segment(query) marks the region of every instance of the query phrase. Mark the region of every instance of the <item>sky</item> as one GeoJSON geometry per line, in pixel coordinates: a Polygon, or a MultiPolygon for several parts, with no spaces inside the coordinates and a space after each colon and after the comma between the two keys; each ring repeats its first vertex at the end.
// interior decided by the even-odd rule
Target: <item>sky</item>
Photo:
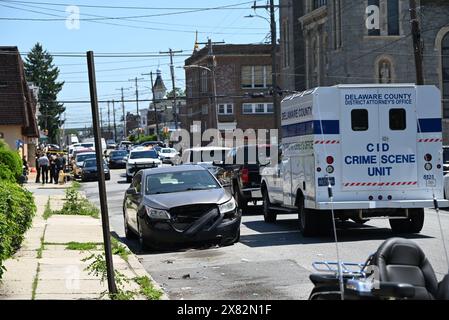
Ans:
{"type": "MultiPolygon", "coordinates": [[[[132,0],[126,1],[118,0],[0,0],[0,46],[17,46],[22,54],[29,52],[36,42],[40,42],[47,51],[54,55],[54,64],[60,68],[60,81],[66,81],[63,89],[58,96],[59,101],[89,101],[88,79],[85,53],[90,50],[94,51],[98,96],[101,101],[114,100],[119,101],[121,97],[120,88],[123,86],[125,99],[135,99],[135,82],[130,80],[136,77],[145,79],[139,81],[139,99],[151,99],[151,89],[149,76],[141,73],[155,72],[160,67],[166,87],[171,90],[169,57],[158,53],[170,49],[184,51],[174,56],[177,87],[185,88],[183,64],[186,58],[192,53],[197,30],[199,42],[206,42],[210,39],[227,43],[263,43],[269,33],[269,23],[261,18],[244,18],[255,12],[251,7],[254,1],[236,0],[132,0]],[[77,15],[75,10],[79,10],[79,24],[67,18],[77,15]],[[114,57],[104,57],[113,53],[114,57]]],[[[90,104],[82,103],[66,103],[66,128],[78,128],[91,125],[90,104]]],[[[136,103],[125,103],[126,111],[136,112],[136,103]]],[[[107,104],[101,103],[103,122],[107,117],[107,104]]],[[[255,14],[269,18],[268,12],[259,8],[255,14]]],[[[121,104],[115,103],[117,117],[121,116],[121,104]]],[[[141,102],[139,108],[147,107],[149,102],[141,102]]],[[[267,0],[259,0],[256,5],[265,5],[267,0]]]]}

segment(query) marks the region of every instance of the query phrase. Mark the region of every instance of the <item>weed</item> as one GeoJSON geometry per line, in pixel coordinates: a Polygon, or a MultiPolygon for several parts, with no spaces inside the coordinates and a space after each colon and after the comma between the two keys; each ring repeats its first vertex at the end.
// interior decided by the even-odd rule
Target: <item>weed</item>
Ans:
{"type": "Polygon", "coordinates": [[[140,293],[144,296],[149,300],[159,300],[161,297],[163,293],[159,290],[154,287],[153,284],[150,279],[146,276],[141,276],[143,277],[137,277],[133,279],[139,286],[140,288],[140,293]]]}
{"type": "Polygon", "coordinates": [[[89,242],[85,243],[75,242],[70,242],[66,244],[66,250],[71,250],[86,251],[98,249],[97,248],[98,243],[89,242]]]}
{"type": "Polygon", "coordinates": [[[121,244],[116,238],[112,237],[111,238],[111,243],[112,253],[116,255],[119,255],[121,258],[127,262],[128,261],[128,257],[130,253],[130,252],[127,247],[121,244]]]}
{"type": "Polygon", "coordinates": [[[36,274],[32,284],[32,295],[31,300],[35,300],[36,293],[38,284],[40,269],[40,263],[37,264],[36,274]]]}
{"type": "Polygon", "coordinates": [[[46,221],[53,213],[52,209],[51,211],[50,197],[49,197],[45,207],[44,214],[43,212],[43,217],[46,221]]]}

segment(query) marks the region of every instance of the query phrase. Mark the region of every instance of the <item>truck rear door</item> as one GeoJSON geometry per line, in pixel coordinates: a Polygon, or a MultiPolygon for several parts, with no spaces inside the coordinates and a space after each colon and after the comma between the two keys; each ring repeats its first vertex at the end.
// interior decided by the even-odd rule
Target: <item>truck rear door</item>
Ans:
{"type": "Polygon", "coordinates": [[[378,103],[366,103],[373,98],[377,98],[378,92],[377,88],[365,89],[342,89],[341,100],[341,125],[342,177],[342,189],[347,191],[354,190],[372,190],[377,189],[380,182],[380,175],[373,174],[373,170],[377,170],[380,151],[382,147],[379,139],[380,135],[379,108],[378,103]]]}
{"type": "Polygon", "coordinates": [[[417,126],[415,98],[415,92],[414,88],[407,88],[402,87],[396,88],[380,89],[385,104],[379,104],[379,117],[380,137],[383,147],[380,156],[379,170],[381,187],[389,189],[408,189],[417,187],[417,126]]]}

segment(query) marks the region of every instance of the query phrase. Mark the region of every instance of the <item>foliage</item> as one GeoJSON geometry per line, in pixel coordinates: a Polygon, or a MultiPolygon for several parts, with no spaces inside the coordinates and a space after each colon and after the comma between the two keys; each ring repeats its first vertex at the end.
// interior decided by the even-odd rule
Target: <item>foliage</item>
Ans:
{"type": "Polygon", "coordinates": [[[143,277],[138,277],[134,278],[134,281],[139,285],[140,289],[140,293],[144,296],[149,300],[159,300],[163,294],[160,290],[156,289],[150,279],[146,276],[141,276],[143,277]]]}
{"type": "Polygon", "coordinates": [[[86,251],[93,250],[97,248],[98,243],[89,242],[85,243],[75,242],[70,242],[66,244],[66,250],[71,250],[86,251]]]}
{"type": "Polygon", "coordinates": [[[43,217],[46,221],[53,213],[52,209],[51,211],[50,197],[49,197],[46,204],[43,214],[43,217]]]}
{"type": "Polygon", "coordinates": [[[66,189],[65,196],[66,200],[61,210],[57,210],[53,211],[53,214],[66,215],[74,215],[91,216],[95,218],[99,218],[99,210],[96,206],[89,202],[86,198],[82,197],[78,190],[80,187],[79,183],[73,183],[70,188],[66,189]]]}
{"type": "MultiPolygon", "coordinates": [[[[180,88],[176,87],[175,86],[176,97],[185,97],[186,95],[184,90],[180,88]]],[[[174,91],[172,90],[166,94],[167,99],[172,99],[174,96],[174,91]]]]}
{"type": "Polygon", "coordinates": [[[17,181],[22,174],[22,161],[18,152],[11,150],[3,141],[0,145],[0,179],[2,180],[17,181]]]}
{"type": "Polygon", "coordinates": [[[2,266],[2,262],[13,255],[19,248],[23,240],[25,232],[31,225],[34,214],[35,216],[36,208],[32,194],[17,184],[6,180],[0,180],[0,279],[4,269],[2,266]]]}
{"type": "Polygon", "coordinates": [[[151,141],[157,141],[157,136],[155,135],[142,135],[141,137],[140,135],[136,141],[137,143],[141,143],[151,141]]]}
{"type": "Polygon", "coordinates": [[[38,97],[40,102],[40,111],[39,124],[41,128],[48,130],[48,136],[51,142],[55,143],[57,142],[56,138],[60,127],[63,123],[61,116],[65,110],[63,104],[57,102],[57,95],[62,89],[64,82],[58,82],[57,79],[59,75],[59,68],[54,65],[52,56],[44,49],[40,43],[36,43],[27,56],[24,64],[27,81],[33,83],[40,88],[38,97]]]}
{"type": "MultiPolygon", "coordinates": [[[[107,268],[104,253],[100,254],[92,254],[81,261],[85,262],[93,260],[86,268],[85,270],[88,271],[89,275],[93,275],[97,277],[100,277],[100,281],[103,283],[107,281],[107,268]]],[[[117,290],[117,294],[109,294],[110,299],[115,300],[129,300],[133,299],[136,293],[132,291],[126,290],[124,288],[126,284],[130,281],[125,275],[118,271],[114,269],[114,274],[117,290]]],[[[101,297],[102,297],[109,293],[106,291],[102,293],[101,297]]]]}
{"type": "Polygon", "coordinates": [[[123,260],[128,261],[128,257],[130,253],[126,246],[122,245],[116,238],[112,237],[111,238],[111,249],[113,254],[118,255],[123,259],[123,260]]]}

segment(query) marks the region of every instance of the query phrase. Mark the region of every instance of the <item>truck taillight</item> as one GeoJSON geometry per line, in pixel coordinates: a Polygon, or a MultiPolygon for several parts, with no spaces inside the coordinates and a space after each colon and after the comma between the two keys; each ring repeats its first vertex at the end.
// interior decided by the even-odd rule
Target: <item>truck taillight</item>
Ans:
{"type": "Polygon", "coordinates": [[[241,182],[245,184],[249,182],[249,173],[248,169],[244,168],[240,170],[240,176],[241,182]]]}
{"type": "Polygon", "coordinates": [[[328,156],[326,159],[327,164],[331,165],[332,164],[334,163],[334,158],[332,156],[328,156]]]}
{"type": "Polygon", "coordinates": [[[424,158],[426,162],[427,160],[428,162],[432,160],[432,155],[430,154],[426,154],[424,158]]]}

